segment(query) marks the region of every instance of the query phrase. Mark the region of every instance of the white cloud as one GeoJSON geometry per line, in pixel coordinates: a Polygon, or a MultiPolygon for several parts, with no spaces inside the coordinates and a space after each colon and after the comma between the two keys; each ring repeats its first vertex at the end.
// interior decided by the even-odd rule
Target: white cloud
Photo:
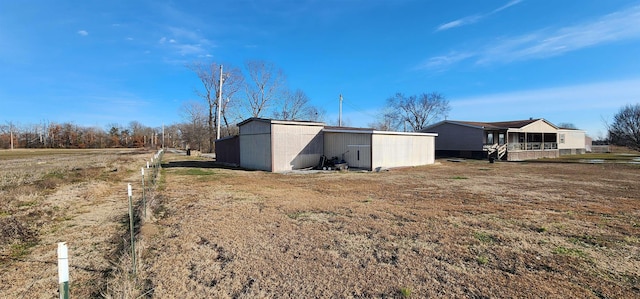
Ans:
{"type": "Polygon", "coordinates": [[[426,63],[421,64],[418,68],[441,69],[467,59],[474,59],[476,64],[487,64],[497,62],[508,62],[551,57],[592,46],[624,40],[640,39],[640,5],[629,9],[609,14],[592,21],[576,25],[553,29],[546,29],[508,38],[499,38],[490,42],[485,46],[475,51],[465,51],[463,56],[458,55],[462,51],[451,51],[451,54],[429,58],[426,63]]]}
{"type": "Polygon", "coordinates": [[[483,16],[477,15],[473,15],[475,16],[470,16],[466,17],[453,21],[441,25],[435,30],[437,31],[441,31],[451,29],[457,27],[468,25],[478,22],[479,20],[483,18],[483,16]]]}
{"type": "Polygon", "coordinates": [[[478,22],[483,19],[492,15],[522,2],[522,0],[513,0],[508,3],[486,14],[478,14],[465,17],[443,24],[437,27],[435,31],[442,31],[454,28],[473,24],[478,22]]]}
{"type": "Polygon", "coordinates": [[[499,12],[510,7],[520,3],[524,1],[522,0],[514,0],[498,8],[491,12],[493,13],[491,14],[499,12]]]}
{"type": "Polygon", "coordinates": [[[202,45],[198,44],[177,44],[175,47],[178,53],[183,56],[190,55],[196,55],[201,54],[206,52],[202,45]]]}
{"type": "Polygon", "coordinates": [[[81,35],[82,36],[86,36],[90,34],[85,30],[80,30],[76,32],[78,33],[77,34],[81,35]]]}
{"type": "Polygon", "coordinates": [[[198,31],[193,31],[182,28],[169,26],[166,30],[169,37],[164,36],[159,40],[159,44],[164,45],[165,49],[171,51],[180,56],[187,56],[206,57],[210,48],[216,47],[215,45],[207,39],[202,36],[198,31]]]}
{"type": "Polygon", "coordinates": [[[458,62],[466,59],[474,55],[473,53],[468,53],[452,52],[446,55],[437,56],[430,58],[419,66],[416,68],[421,69],[429,69],[433,70],[438,69],[443,69],[449,66],[458,62]]]}
{"type": "Polygon", "coordinates": [[[595,21],[553,30],[544,30],[513,38],[500,41],[493,46],[487,47],[480,55],[479,62],[504,61],[510,61],[549,57],[595,45],[624,40],[640,38],[640,5],[630,9],[606,15],[595,21]]]}

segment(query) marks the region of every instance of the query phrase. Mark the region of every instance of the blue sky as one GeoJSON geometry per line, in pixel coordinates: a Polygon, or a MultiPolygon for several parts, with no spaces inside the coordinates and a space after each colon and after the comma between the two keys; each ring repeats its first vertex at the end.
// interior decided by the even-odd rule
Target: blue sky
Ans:
{"type": "Polygon", "coordinates": [[[452,108],[448,119],[479,121],[501,121],[543,117],[554,123],[571,122],[595,137],[606,133],[604,121],[609,121],[622,105],[640,103],[640,1],[498,0],[477,1],[377,0],[316,0],[124,1],[0,1],[0,122],[31,124],[50,121],[102,127],[114,123],[125,125],[134,120],[150,126],[182,122],[179,110],[184,101],[199,100],[193,89],[199,87],[197,77],[184,65],[197,61],[214,61],[229,65],[241,66],[248,60],[258,59],[272,62],[284,70],[290,88],[304,90],[315,105],[327,110],[325,121],[332,123],[337,119],[339,93],[344,97],[343,112],[347,125],[366,126],[385,105],[385,100],[397,92],[408,94],[437,91],[448,97],[452,108]]]}

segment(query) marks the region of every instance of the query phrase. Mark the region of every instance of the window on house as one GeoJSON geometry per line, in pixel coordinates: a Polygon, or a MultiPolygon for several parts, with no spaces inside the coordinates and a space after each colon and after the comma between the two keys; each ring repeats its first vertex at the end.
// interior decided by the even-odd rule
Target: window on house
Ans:
{"type": "Polygon", "coordinates": [[[493,137],[493,133],[488,133],[487,136],[487,144],[493,144],[494,142],[493,137]]]}
{"type": "Polygon", "coordinates": [[[565,143],[565,134],[559,134],[560,143],[563,144],[565,143]]]}
{"type": "Polygon", "coordinates": [[[501,145],[505,144],[505,135],[502,133],[500,133],[499,136],[499,144],[501,145]]]}

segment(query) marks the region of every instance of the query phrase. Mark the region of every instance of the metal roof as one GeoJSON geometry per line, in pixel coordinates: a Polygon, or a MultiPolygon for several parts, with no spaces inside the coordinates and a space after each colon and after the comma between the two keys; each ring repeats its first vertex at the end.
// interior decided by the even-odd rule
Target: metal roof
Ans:
{"type": "Polygon", "coordinates": [[[487,129],[501,130],[506,129],[520,129],[524,127],[533,123],[541,120],[555,128],[557,128],[556,126],[542,118],[537,119],[517,120],[512,121],[490,122],[461,121],[451,120],[447,120],[437,123],[426,128],[422,131],[425,131],[441,124],[449,123],[467,126],[478,128],[487,129]]]}

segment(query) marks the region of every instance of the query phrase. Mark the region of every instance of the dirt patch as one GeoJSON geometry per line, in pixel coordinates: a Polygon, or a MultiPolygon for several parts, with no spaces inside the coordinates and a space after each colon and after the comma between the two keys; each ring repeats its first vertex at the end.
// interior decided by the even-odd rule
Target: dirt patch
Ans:
{"type": "MultiPolygon", "coordinates": [[[[640,293],[640,249],[639,194],[640,168],[633,165],[606,164],[600,165],[556,163],[493,163],[470,161],[455,163],[441,161],[439,165],[401,169],[378,173],[355,173],[277,174],[206,167],[194,170],[198,163],[176,163],[185,167],[164,168],[163,216],[154,223],[154,237],[146,239],[145,265],[141,272],[158,298],[187,296],[220,298],[393,297],[520,297],[532,294],[537,297],[638,297],[640,293]]],[[[185,158],[168,155],[165,159],[180,160],[185,158]]]]}

